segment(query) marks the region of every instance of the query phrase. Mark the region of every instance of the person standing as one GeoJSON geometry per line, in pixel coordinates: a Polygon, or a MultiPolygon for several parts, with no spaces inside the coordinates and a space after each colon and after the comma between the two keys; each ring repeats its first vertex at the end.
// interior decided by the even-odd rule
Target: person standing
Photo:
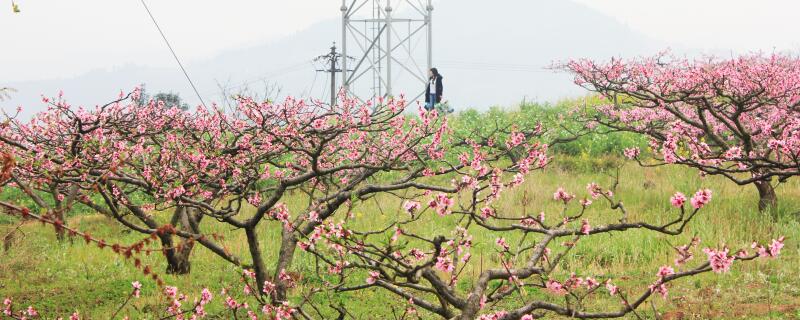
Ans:
{"type": "Polygon", "coordinates": [[[443,89],[442,80],[443,77],[439,73],[437,68],[431,68],[428,73],[429,76],[428,83],[426,87],[426,92],[425,109],[429,111],[433,110],[436,104],[441,102],[443,89]]]}

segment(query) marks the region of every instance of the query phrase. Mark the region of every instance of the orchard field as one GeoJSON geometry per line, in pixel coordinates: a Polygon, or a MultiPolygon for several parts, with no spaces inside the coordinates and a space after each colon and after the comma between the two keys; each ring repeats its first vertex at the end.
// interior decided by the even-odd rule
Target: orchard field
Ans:
{"type": "MultiPolygon", "coordinates": [[[[680,237],[655,236],[644,232],[606,236],[582,242],[576,250],[575,259],[589,262],[584,274],[603,276],[629,275],[631,286],[646,287],[648,282],[635,280],[648,277],[661,265],[670,263],[674,257],[674,245],[688,241],[695,234],[708,244],[726,243],[733,247],[746,246],[754,239],[765,239],[778,232],[792,239],[800,237],[800,226],[796,214],[800,207],[797,202],[785,201],[777,217],[765,216],[749,205],[758,199],[754,189],[736,187],[716,177],[700,179],[696,173],[677,168],[644,169],[628,163],[623,169],[624,175],[619,192],[637,216],[652,219],[663,219],[669,206],[664,194],[671,194],[676,190],[692,190],[706,186],[715,190],[715,200],[704,214],[680,237]]],[[[57,242],[51,228],[32,221],[23,225],[11,248],[3,253],[1,279],[2,293],[36,305],[42,309],[64,314],[75,308],[91,318],[102,318],[120,306],[130,290],[130,282],[142,279],[141,273],[122,258],[77,240],[73,244],[57,242]]],[[[705,275],[676,284],[667,299],[653,299],[663,319],[792,319],[800,317],[800,257],[796,244],[790,241],[779,261],[766,261],[734,267],[731,273],[723,276],[705,275]]],[[[613,157],[565,156],[552,168],[536,174],[519,190],[503,201],[503,206],[519,206],[525,193],[530,197],[530,209],[558,210],[549,194],[560,186],[577,191],[591,181],[609,182],[610,169],[603,164],[621,161],[613,157]]],[[[208,283],[215,292],[240,282],[238,269],[221,262],[204,249],[194,252],[193,276],[167,276],[166,282],[191,292],[198,292],[208,283]]],[[[396,312],[405,308],[402,302],[393,303],[370,291],[333,297],[327,302],[346,305],[357,319],[392,319],[391,304],[396,312]]],[[[141,237],[120,227],[111,219],[98,215],[75,215],[68,220],[72,225],[107,239],[123,242],[134,242],[141,237]]],[[[485,265],[496,265],[494,242],[495,235],[476,232],[476,255],[482,255],[485,265]]],[[[313,257],[299,255],[296,271],[305,276],[301,287],[315,287],[313,257]]],[[[366,206],[355,213],[358,223],[366,224],[385,215],[397,215],[399,211],[370,214],[374,207],[366,206]]],[[[139,318],[137,311],[161,306],[156,296],[134,302],[129,314],[134,318],[139,318]]],[[[782,186],[779,190],[782,199],[800,199],[800,185],[794,182],[782,186]]],[[[277,247],[278,230],[265,228],[264,248],[277,247]]],[[[241,237],[230,237],[225,241],[231,250],[242,253],[247,250],[241,237]]],[[[162,257],[154,255],[146,259],[159,270],[166,267],[162,257]]],[[[16,220],[3,220],[2,235],[17,227],[16,220]]],[[[447,230],[447,221],[433,220],[428,228],[447,230]]],[[[639,311],[643,319],[656,319],[651,307],[639,311]]],[[[618,303],[604,298],[592,302],[612,308],[618,303]]],[[[145,292],[158,290],[151,284],[144,284],[145,292]]],[[[221,231],[225,235],[224,226],[213,226],[221,231]]]]}
{"type": "Polygon", "coordinates": [[[443,114],[390,98],[369,106],[343,96],[336,105],[292,99],[277,102],[238,97],[238,104],[230,110],[199,107],[191,111],[171,108],[156,100],[142,101],[138,88],[110,103],[90,110],[72,106],[61,96],[45,101],[50,107],[29,123],[10,116],[0,129],[1,216],[0,291],[3,317],[14,319],[200,319],[444,319],[529,320],[539,318],[724,319],[791,319],[800,317],[800,201],[800,58],[753,55],[731,60],[662,62],[663,56],[607,64],[578,59],[560,67],[594,95],[552,104],[523,103],[516,108],[443,114]]]}

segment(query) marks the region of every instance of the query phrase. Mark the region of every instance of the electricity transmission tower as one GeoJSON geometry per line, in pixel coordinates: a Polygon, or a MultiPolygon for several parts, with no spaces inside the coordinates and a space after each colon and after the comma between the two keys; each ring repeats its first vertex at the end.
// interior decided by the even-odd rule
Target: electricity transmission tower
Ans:
{"type": "Polygon", "coordinates": [[[425,91],[419,92],[427,82],[427,70],[432,67],[432,48],[433,44],[432,21],[433,6],[430,0],[342,0],[342,51],[345,56],[352,54],[356,56],[352,70],[348,70],[348,61],[342,60],[342,81],[345,93],[364,101],[380,97],[392,96],[398,88],[413,95],[419,93],[413,100],[417,100],[425,91]],[[420,67],[419,61],[424,61],[425,68],[420,67]],[[397,87],[401,82],[403,87],[397,87]]]}

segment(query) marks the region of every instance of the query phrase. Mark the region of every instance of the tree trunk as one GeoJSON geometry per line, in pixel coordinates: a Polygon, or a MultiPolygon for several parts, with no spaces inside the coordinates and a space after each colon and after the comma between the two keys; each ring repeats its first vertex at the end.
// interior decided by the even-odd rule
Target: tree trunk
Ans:
{"type": "Polygon", "coordinates": [[[285,228],[282,228],[282,237],[281,246],[277,263],[274,277],[276,285],[276,292],[273,297],[273,301],[280,302],[287,300],[287,290],[289,289],[285,283],[279,279],[279,275],[282,270],[286,270],[288,273],[288,268],[292,265],[293,255],[297,246],[297,240],[295,239],[294,232],[285,228]]]}
{"type": "Polygon", "coordinates": [[[250,254],[253,261],[252,263],[256,277],[256,284],[259,292],[263,292],[263,285],[267,278],[267,272],[264,266],[263,259],[261,254],[260,247],[256,233],[256,227],[249,227],[251,226],[245,228],[248,244],[250,254]]]}
{"type": "MultiPolygon", "coordinates": [[[[166,271],[167,274],[185,275],[190,273],[191,267],[190,256],[194,246],[194,239],[189,239],[181,238],[180,243],[173,247],[174,242],[171,234],[165,234],[162,243],[167,248],[166,254],[168,265],[166,271]]],[[[182,207],[178,207],[173,217],[172,224],[184,231],[192,233],[199,233],[197,229],[198,222],[202,219],[202,214],[192,208],[182,207]]]]}
{"type": "Polygon", "coordinates": [[[62,225],[54,225],[55,230],[57,239],[58,241],[62,242],[65,240],[66,236],[64,227],[66,224],[64,217],[64,215],[63,210],[53,210],[53,213],[55,220],[60,221],[62,225]]]}
{"type": "Polygon", "coordinates": [[[190,273],[191,269],[191,264],[189,258],[193,245],[193,243],[186,243],[186,241],[182,241],[179,248],[168,250],[172,252],[167,254],[167,259],[168,265],[166,271],[167,274],[184,275],[190,273]]]}
{"type": "Polygon", "coordinates": [[[768,210],[771,210],[777,207],[777,196],[774,189],[769,181],[760,181],[754,182],[759,194],[759,200],[758,207],[760,212],[764,212],[768,210]]]}

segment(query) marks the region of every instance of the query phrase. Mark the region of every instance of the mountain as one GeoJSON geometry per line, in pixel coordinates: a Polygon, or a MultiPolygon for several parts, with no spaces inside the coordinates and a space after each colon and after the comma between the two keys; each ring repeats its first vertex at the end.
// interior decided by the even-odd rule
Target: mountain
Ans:
{"type": "MultiPolygon", "coordinates": [[[[579,57],[607,59],[613,56],[631,56],[655,53],[665,45],[649,39],[611,18],[575,2],[562,0],[512,0],[496,1],[474,0],[441,0],[436,3],[434,13],[434,64],[444,76],[445,99],[458,109],[467,107],[484,108],[495,105],[510,106],[524,99],[546,101],[583,94],[582,90],[573,84],[568,76],[543,69],[553,62],[579,57]]],[[[332,20],[320,23],[289,37],[244,49],[231,50],[206,61],[187,65],[187,69],[207,104],[222,99],[220,85],[235,91],[246,87],[255,92],[263,92],[266,85],[280,87],[279,95],[311,96],[322,99],[328,87],[325,75],[314,71],[322,66],[311,62],[312,58],[326,53],[333,41],[340,42],[340,21],[332,20]]],[[[40,94],[53,96],[62,88],[67,99],[73,104],[96,105],[113,99],[120,90],[129,90],[138,84],[145,83],[149,92],[174,91],[192,105],[200,102],[178,68],[162,69],[126,64],[112,70],[96,70],[77,77],[5,84],[18,90],[11,100],[0,103],[4,111],[23,105],[25,116],[44,108],[40,101],[40,94]]],[[[417,84],[400,79],[394,90],[415,93],[423,88],[417,84]]]]}

